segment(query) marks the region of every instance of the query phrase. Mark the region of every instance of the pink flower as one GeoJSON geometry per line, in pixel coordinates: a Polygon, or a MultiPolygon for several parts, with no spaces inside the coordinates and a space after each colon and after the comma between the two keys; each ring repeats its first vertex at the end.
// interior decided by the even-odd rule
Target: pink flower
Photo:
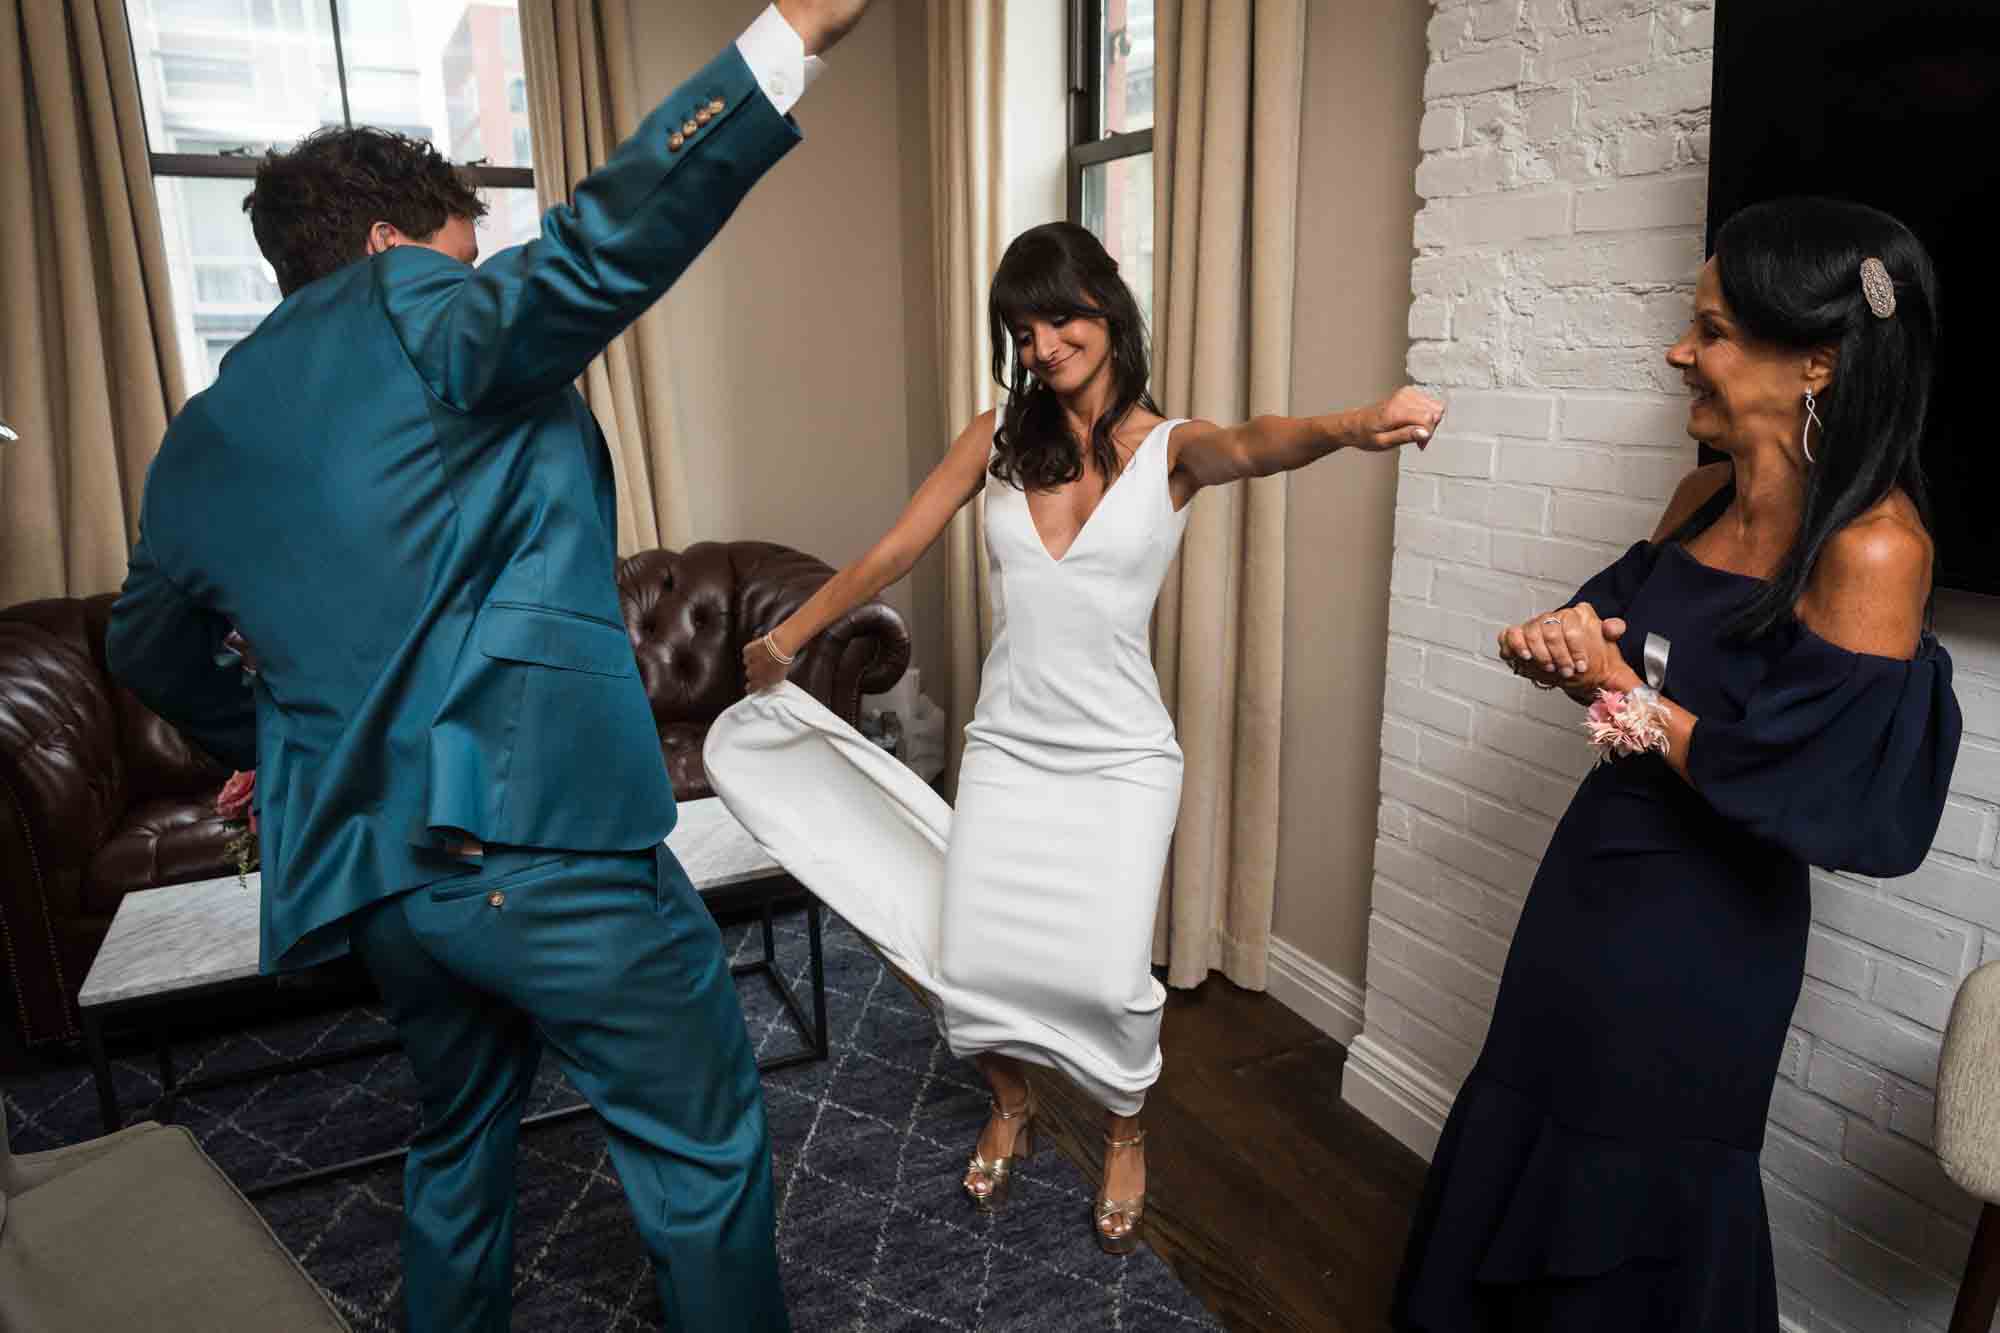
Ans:
{"type": "Polygon", "coordinates": [[[255,829],[255,812],[250,808],[254,797],[256,774],[254,770],[237,771],[232,774],[215,799],[215,811],[225,819],[249,818],[253,833],[255,829]]]}
{"type": "Polygon", "coordinates": [[[1600,688],[1588,710],[1584,728],[1599,751],[1598,761],[1647,752],[1666,753],[1669,742],[1664,728],[1665,714],[1662,706],[1645,699],[1635,699],[1629,694],[1600,688]]]}

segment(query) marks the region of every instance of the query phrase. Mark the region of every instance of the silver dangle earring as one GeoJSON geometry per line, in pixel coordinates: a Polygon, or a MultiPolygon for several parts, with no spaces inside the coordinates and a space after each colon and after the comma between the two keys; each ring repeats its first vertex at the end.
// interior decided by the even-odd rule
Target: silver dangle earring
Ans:
{"type": "Polygon", "coordinates": [[[1802,432],[1802,447],[1806,461],[1810,465],[1816,462],[1810,443],[1810,435],[1813,427],[1819,427],[1823,437],[1823,424],[1817,416],[1815,395],[1811,389],[1806,388],[1804,398],[1807,419],[1802,432]]]}

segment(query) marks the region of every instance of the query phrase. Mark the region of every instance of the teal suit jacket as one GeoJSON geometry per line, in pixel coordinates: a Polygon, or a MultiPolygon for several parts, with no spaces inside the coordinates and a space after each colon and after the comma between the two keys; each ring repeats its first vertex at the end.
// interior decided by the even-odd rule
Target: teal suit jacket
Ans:
{"type": "Polygon", "coordinates": [[[609,161],[545,216],[541,237],[470,268],[428,248],[398,247],[296,290],[226,357],[217,380],[178,414],[148,475],[138,543],[106,637],[111,672],[200,745],[239,768],[257,767],[263,879],[263,970],[316,964],[347,949],[346,917],[377,900],[474,869],[441,847],[463,833],[494,844],[604,851],[655,847],[673,827],[675,802],[617,598],[614,479],[600,430],[572,382],[605,344],[662,295],[722,225],[755,181],[798,141],[796,125],[775,111],[733,45],[657,108],[609,161]],[[250,681],[221,643],[232,623],[254,647],[260,672],[250,681]],[[674,151],[668,139],[716,99],[724,108],[674,151]]]}

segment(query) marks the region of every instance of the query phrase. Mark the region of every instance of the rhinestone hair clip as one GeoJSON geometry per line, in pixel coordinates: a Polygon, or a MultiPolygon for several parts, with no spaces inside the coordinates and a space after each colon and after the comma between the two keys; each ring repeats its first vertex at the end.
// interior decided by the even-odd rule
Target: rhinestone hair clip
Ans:
{"type": "Polygon", "coordinates": [[[1894,284],[1885,266],[1879,258],[1869,257],[1860,264],[1860,280],[1865,299],[1872,313],[1878,318],[1887,319],[1894,315],[1897,304],[1894,284]]]}

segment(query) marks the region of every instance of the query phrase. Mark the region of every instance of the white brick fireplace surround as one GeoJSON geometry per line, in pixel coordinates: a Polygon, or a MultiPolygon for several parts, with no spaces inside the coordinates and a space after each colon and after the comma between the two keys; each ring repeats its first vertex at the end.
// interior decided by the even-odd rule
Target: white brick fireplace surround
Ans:
{"type": "MultiPolygon", "coordinates": [[[[1651,527],[1677,478],[1694,463],[1679,383],[1660,357],[1684,323],[1701,254],[1714,6],[1707,0],[1436,0],[1422,129],[1409,373],[1448,392],[1446,429],[1426,452],[1405,451],[1400,481],[1364,1029],[1349,1053],[1344,1097],[1425,1155],[1483,1039],[1510,936],[1539,856],[1589,759],[1571,704],[1518,683],[1492,659],[1494,631],[1557,602],[1651,527]]],[[[1944,594],[1938,628],[1956,660],[1967,731],[1951,802],[1929,862],[1914,876],[1884,881],[1816,872],[1806,980],[1774,1096],[1763,1161],[1785,1320],[1793,1329],[1923,1333],[1946,1325],[1977,1207],[1946,1180],[1931,1154],[1933,1082],[1941,1032],[1958,980],[2000,951],[2000,868],[1994,855],[2000,786],[2000,604],[1944,594]]]]}

